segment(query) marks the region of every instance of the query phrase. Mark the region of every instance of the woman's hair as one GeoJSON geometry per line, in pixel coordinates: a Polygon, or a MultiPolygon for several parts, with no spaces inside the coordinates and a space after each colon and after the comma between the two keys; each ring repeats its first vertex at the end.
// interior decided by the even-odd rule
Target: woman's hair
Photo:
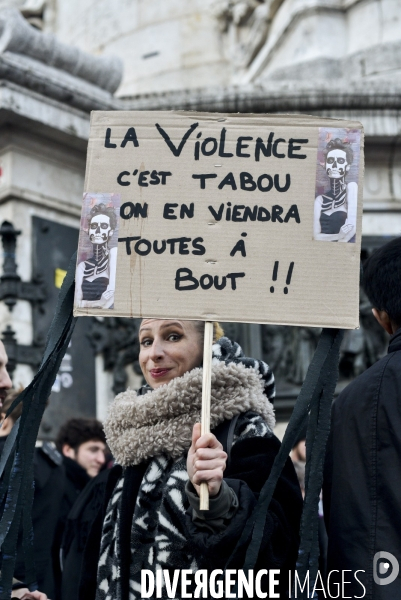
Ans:
{"type": "MultiPolygon", "coordinates": [[[[224,331],[220,324],[217,322],[213,322],[213,343],[214,343],[222,337],[224,336],[224,331]]],[[[197,321],[193,321],[196,331],[201,335],[202,343],[204,339],[205,322],[204,321],[196,320],[197,321]]]]}
{"type": "Polygon", "coordinates": [[[89,214],[89,225],[92,219],[92,218],[98,215],[104,215],[109,217],[110,223],[111,230],[115,230],[117,223],[117,219],[115,213],[114,207],[107,207],[103,202],[92,207],[89,214]]]}
{"type": "Polygon", "coordinates": [[[328,153],[336,149],[340,150],[345,151],[348,164],[352,164],[353,160],[353,151],[350,145],[338,138],[333,139],[328,142],[324,151],[324,156],[326,161],[328,153]]]}

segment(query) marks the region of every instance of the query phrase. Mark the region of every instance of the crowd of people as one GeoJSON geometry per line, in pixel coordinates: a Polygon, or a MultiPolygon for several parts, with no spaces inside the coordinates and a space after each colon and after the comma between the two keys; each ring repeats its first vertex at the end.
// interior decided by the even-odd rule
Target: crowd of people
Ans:
{"type": "MultiPolygon", "coordinates": [[[[200,418],[202,388],[203,322],[175,320],[143,319],[139,333],[140,351],[139,360],[145,383],[138,391],[129,390],[117,396],[103,425],[95,419],[71,419],[60,430],[55,443],[38,442],[34,458],[35,493],[33,511],[35,558],[39,592],[29,592],[24,583],[24,563],[21,548],[18,552],[13,597],[36,600],[130,600],[141,598],[141,572],[174,572],[242,568],[249,540],[242,535],[281,445],[274,433],[274,376],[265,362],[245,357],[239,345],[225,337],[219,325],[214,323],[211,411],[211,433],[201,435],[200,418]],[[211,504],[208,511],[200,509],[200,484],[206,481],[211,504]]],[[[398,476],[401,459],[401,238],[390,242],[372,254],[364,266],[363,287],[371,302],[375,318],[391,336],[388,354],[357,378],[333,401],[333,417],[325,467],[321,509],[328,531],[320,520],[321,572],[359,571],[366,594],[361,597],[361,587],[347,587],[344,597],[401,598],[401,580],[396,574],[387,587],[376,582],[378,575],[373,571],[377,554],[383,551],[401,559],[401,515],[398,476]]],[[[281,474],[267,512],[261,544],[253,569],[278,569],[280,573],[276,590],[282,599],[289,597],[288,572],[296,569],[306,460],[306,432],[301,432],[281,474]]],[[[16,394],[6,371],[7,357],[0,342],[0,380],[2,421],[16,394]]],[[[0,428],[0,450],[20,412],[18,406],[0,428]]],[[[270,594],[267,577],[261,579],[261,591],[270,594]]],[[[161,597],[168,598],[164,584],[161,597]]]]}

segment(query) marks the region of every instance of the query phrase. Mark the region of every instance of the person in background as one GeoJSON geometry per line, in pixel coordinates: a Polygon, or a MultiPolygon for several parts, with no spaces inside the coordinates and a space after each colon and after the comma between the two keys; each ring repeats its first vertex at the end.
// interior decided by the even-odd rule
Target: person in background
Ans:
{"type": "Polygon", "coordinates": [[[74,418],[67,421],[60,429],[56,439],[56,446],[62,456],[66,477],[61,507],[59,513],[54,545],[54,557],[58,564],[56,568],[56,590],[55,599],[58,600],[61,596],[61,581],[62,575],[59,560],[63,537],[68,515],[78,497],[88,483],[97,476],[105,464],[106,443],[105,436],[101,422],[93,418],[74,418]]]}
{"type": "Polygon", "coordinates": [[[11,600],[47,600],[47,595],[42,592],[38,591],[31,592],[26,588],[18,587],[18,583],[16,588],[13,585],[12,597],[11,595],[11,600]]]}
{"type": "MultiPolygon", "coordinates": [[[[0,340],[0,409],[3,409],[3,405],[7,397],[8,392],[12,387],[12,383],[7,370],[8,357],[3,342],[0,340]]],[[[30,592],[23,583],[14,579],[13,584],[12,598],[16,598],[22,600],[47,600],[47,595],[39,591],[30,592]]],[[[5,423],[0,429],[1,434],[3,427],[5,423]]],[[[8,427],[8,423],[7,425],[4,427],[8,427]]],[[[5,437],[3,433],[3,437],[5,437]]]]}
{"type": "MultiPolygon", "coordinates": [[[[306,458],[306,444],[307,426],[305,426],[296,439],[290,455],[297,475],[303,498],[305,497],[305,480],[306,458]]],[[[327,535],[324,521],[322,495],[321,493],[318,508],[319,519],[318,524],[318,533],[320,554],[319,557],[319,570],[321,574],[326,573],[327,555],[327,535]]]]}
{"type": "Polygon", "coordinates": [[[9,390],[12,388],[12,383],[9,375],[7,369],[8,357],[4,345],[2,341],[0,341],[0,408],[1,408],[9,390]]]}
{"type": "Polygon", "coordinates": [[[101,422],[92,418],[73,418],[66,422],[60,429],[56,439],[56,446],[58,450],[63,456],[63,463],[66,471],[67,483],[65,494],[65,499],[68,505],[67,515],[78,495],[89,481],[99,473],[105,463],[106,443],[105,436],[101,422]]]}
{"type": "Polygon", "coordinates": [[[300,462],[306,463],[306,438],[307,428],[305,427],[300,433],[295,441],[290,455],[293,463],[300,462]]]}
{"type": "Polygon", "coordinates": [[[84,559],[84,553],[92,526],[98,515],[99,509],[102,505],[106,490],[110,467],[107,467],[103,470],[87,484],[75,502],[73,507],[68,515],[65,527],[60,555],[60,560],[63,568],[62,573],[61,598],[64,600],[78,599],[79,595],[79,586],[82,575],[82,567],[84,559]]]}
{"type": "Polygon", "coordinates": [[[344,591],[348,597],[364,596],[363,585],[367,591],[366,596],[373,600],[388,600],[401,597],[401,578],[397,576],[401,550],[401,511],[400,504],[401,488],[399,475],[401,468],[401,237],[389,242],[374,252],[365,262],[362,285],[373,307],[373,315],[384,330],[391,335],[388,353],[360,375],[342,391],[332,405],[332,426],[328,444],[324,476],[323,498],[325,518],[328,532],[328,571],[356,573],[360,583],[352,576],[344,591]]]}
{"type": "MultiPolygon", "coordinates": [[[[35,489],[32,510],[32,518],[34,537],[35,565],[38,587],[46,593],[49,597],[54,598],[54,578],[52,552],[52,547],[64,490],[65,473],[62,464],[62,457],[51,442],[37,442],[34,455],[34,479],[35,489]]],[[[22,402],[17,406],[6,420],[5,418],[6,412],[22,390],[12,390],[8,392],[1,409],[1,418],[3,424],[0,430],[0,451],[2,452],[4,445],[13,426],[22,413],[22,402]]],[[[22,548],[18,547],[17,557],[14,574],[16,578],[23,581],[25,577],[25,562],[22,548]]]]}
{"type": "Polygon", "coordinates": [[[8,436],[12,429],[14,424],[21,415],[22,411],[22,402],[17,406],[9,416],[6,420],[5,418],[6,414],[12,403],[18,396],[22,391],[23,389],[17,390],[12,389],[7,391],[3,400],[2,401],[0,409],[0,419],[2,423],[0,430],[0,454],[2,453],[4,446],[8,436]]]}

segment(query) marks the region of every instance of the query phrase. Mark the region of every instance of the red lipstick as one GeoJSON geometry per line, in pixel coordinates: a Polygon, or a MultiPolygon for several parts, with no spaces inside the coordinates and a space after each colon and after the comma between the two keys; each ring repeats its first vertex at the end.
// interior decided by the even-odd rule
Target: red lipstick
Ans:
{"type": "Polygon", "coordinates": [[[158,378],[162,377],[168,373],[170,369],[168,368],[159,368],[155,369],[151,369],[150,372],[151,376],[154,378],[158,378]]]}

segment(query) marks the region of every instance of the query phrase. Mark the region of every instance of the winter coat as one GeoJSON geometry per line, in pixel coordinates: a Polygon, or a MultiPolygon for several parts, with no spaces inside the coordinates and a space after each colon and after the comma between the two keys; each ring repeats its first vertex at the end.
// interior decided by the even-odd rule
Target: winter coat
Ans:
{"type": "Polygon", "coordinates": [[[80,581],[82,575],[81,571],[84,551],[92,525],[103,505],[106,485],[109,477],[109,470],[103,470],[87,484],[75,502],[67,518],[62,545],[61,562],[63,566],[62,579],[62,600],[77,600],[80,581]]]}
{"type": "MultiPolygon", "coordinates": [[[[54,537],[64,490],[65,476],[61,455],[50,442],[43,442],[41,446],[35,448],[33,464],[34,470],[34,497],[32,509],[32,520],[34,536],[33,540],[35,561],[35,567],[38,586],[40,590],[47,594],[49,598],[55,599],[55,587],[54,572],[56,558],[53,551],[54,537]]],[[[25,577],[25,563],[22,545],[22,537],[20,536],[18,542],[16,562],[14,574],[17,579],[24,581],[25,577]]],[[[2,451],[7,437],[0,437],[0,454],[2,451]]]]}
{"type": "Polygon", "coordinates": [[[328,445],[323,492],[325,518],[328,531],[328,570],[348,570],[346,579],[353,582],[345,585],[344,592],[348,597],[362,597],[364,590],[352,574],[360,570],[357,576],[366,589],[365,600],[391,600],[401,598],[401,574],[392,582],[383,585],[383,579],[389,577],[393,571],[392,567],[380,574],[380,564],[393,563],[391,557],[379,557],[376,553],[383,552],[391,553],[396,561],[401,562],[401,488],[400,480],[401,465],[401,329],[391,337],[387,355],[354,380],[338,397],[333,403],[331,432],[328,445]],[[382,580],[380,585],[374,581],[374,575],[382,580]]]}
{"type": "Polygon", "coordinates": [[[76,461],[63,455],[63,464],[65,472],[64,491],[58,513],[58,517],[53,546],[55,586],[55,593],[51,600],[61,600],[61,595],[62,574],[60,562],[60,552],[68,515],[79,495],[91,479],[84,468],[79,465],[76,461]]]}
{"type": "MultiPolygon", "coordinates": [[[[202,369],[197,368],[142,396],[128,390],[116,398],[105,425],[109,445],[117,461],[123,468],[122,475],[108,494],[109,499],[102,531],[96,599],[128,600],[141,597],[139,582],[141,569],[213,569],[224,568],[239,540],[245,524],[256,506],[258,495],[269,474],[280,444],[273,434],[274,418],[272,407],[263,392],[265,386],[257,369],[239,364],[213,364],[212,377],[211,428],[240,414],[236,425],[230,463],[224,474],[224,480],[238,499],[238,510],[225,522],[224,529],[213,533],[191,509],[185,489],[187,484],[186,455],[190,446],[193,424],[200,419],[202,380],[202,369]]],[[[302,499],[295,472],[289,459],[280,479],[268,511],[261,550],[256,568],[281,568],[281,597],[285,599],[289,568],[295,568],[302,499]]],[[[79,598],[91,600],[94,592],[93,577],[88,575],[95,542],[99,542],[99,530],[95,526],[88,540],[86,558],[82,571],[84,575],[79,598]]],[[[231,569],[240,569],[243,564],[248,539],[238,549],[230,565],[231,569]]]]}

